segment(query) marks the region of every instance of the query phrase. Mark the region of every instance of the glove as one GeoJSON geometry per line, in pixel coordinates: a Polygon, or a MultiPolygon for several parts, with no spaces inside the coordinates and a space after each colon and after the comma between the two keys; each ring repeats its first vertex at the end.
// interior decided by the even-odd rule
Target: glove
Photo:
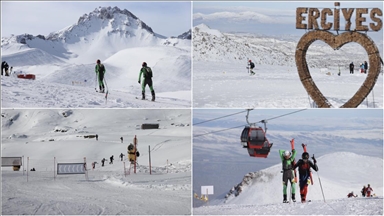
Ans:
{"type": "Polygon", "coordinates": [[[314,162],[314,164],[316,164],[316,160],[314,156],[314,155],[313,153],[313,157],[311,157],[314,162]]]}
{"type": "Polygon", "coordinates": [[[141,83],[139,79],[138,83],[140,84],[141,83]]]}

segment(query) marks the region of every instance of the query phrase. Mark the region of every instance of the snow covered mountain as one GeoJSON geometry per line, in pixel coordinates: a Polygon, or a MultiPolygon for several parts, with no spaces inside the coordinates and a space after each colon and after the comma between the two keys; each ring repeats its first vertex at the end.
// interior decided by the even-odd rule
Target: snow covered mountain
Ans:
{"type": "MultiPolygon", "coordinates": [[[[80,17],[77,23],[47,36],[18,35],[7,38],[2,38],[2,60],[13,66],[13,71],[20,73],[31,73],[36,75],[36,80],[26,89],[34,89],[34,93],[45,98],[53,98],[49,95],[53,90],[51,84],[60,92],[74,92],[82,94],[81,98],[93,98],[97,84],[96,76],[94,68],[97,58],[106,66],[105,79],[109,88],[109,94],[117,96],[112,100],[118,103],[110,104],[109,107],[142,107],[135,98],[142,95],[138,79],[142,63],[147,62],[148,66],[152,68],[155,92],[161,100],[161,95],[173,101],[178,100],[184,101],[175,107],[189,107],[191,99],[191,41],[188,37],[188,33],[184,33],[183,37],[173,38],[166,38],[156,33],[146,24],[126,9],[122,10],[116,7],[99,7],[93,11],[80,17]],[[82,86],[82,92],[74,88],[74,84],[82,86]],[[44,92],[43,89],[52,89],[44,92]]],[[[4,78],[3,82],[10,82],[2,88],[9,94],[4,94],[2,98],[18,98],[19,94],[14,95],[13,92],[23,92],[24,81],[4,78]]],[[[82,100],[73,104],[64,99],[63,103],[56,106],[63,107],[93,107],[92,102],[82,100]]],[[[25,103],[13,102],[4,99],[2,107],[25,107],[25,103]]],[[[35,98],[26,107],[46,107],[48,104],[40,104],[41,98],[35,98]]],[[[160,105],[150,105],[146,103],[145,107],[151,106],[160,107],[174,107],[176,104],[160,105]]],[[[58,101],[54,101],[50,105],[50,106],[58,101]]],[[[103,103],[97,102],[98,106],[103,103]]]]}
{"type": "MultiPolygon", "coordinates": [[[[52,32],[47,36],[38,35],[34,36],[27,34],[13,36],[9,38],[2,38],[2,51],[3,59],[16,66],[20,66],[19,63],[8,58],[7,55],[17,52],[29,50],[32,52],[29,48],[33,48],[38,49],[51,55],[65,60],[76,59],[76,62],[83,63],[91,61],[92,63],[96,58],[104,59],[121,50],[132,47],[164,45],[166,37],[155,33],[150,27],[133,14],[126,9],[122,10],[117,7],[99,7],[93,11],[80,17],[76,23],[56,32],[52,32]]],[[[188,45],[189,41],[179,42],[179,46],[188,45]]]]}
{"type": "Polygon", "coordinates": [[[224,199],[212,200],[209,201],[210,206],[204,206],[196,208],[192,211],[196,214],[248,214],[253,212],[253,214],[287,214],[286,210],[291,214],[304,214],[308,215],[327,214],[370,214],[381,215],[383,212],[383,160],[380,158],[360,155],[349,152],[337,152],[317,157],[317,163],[319,167],[319,174],[314,171],[312,173],[314,184],[308,187],[307,199],[312,201],[306,204],[300,204],[299,186],[296,184],[296,205],[282,204],[282,186],[280,187],[282,179],[281,170],[281,163],[256,172],[247,173],[241,182],[229,190],[224,199]],[[369,183],[374,191],[375,197],[371,198],[363,198],[360,192],[361,188],[369,183]],[[348,199],[346,195],[352,191],[359,197],[357,198],[348,199]],[[340,158],[336,163],[335,158],[340,158]],[[323,188],[324,198],[321,190],[323,188]],[[323,202],[325,197],[326,203],[323,202]]]}
{"type": "Polygon", "coordinates": [[[115,110],[109,109],[49,109],[37,110],[33,109],[15,110],[8,109],[2,111],[2,143],[1,147],[2,157],[19,157],[24,156],[23,170],[30,170],[33,166],[37,171],[26,174],[22,170],[18,172],[12,171],[12,167],[2,167],[2,215],[15,214],[56,214],[93,215],[98,214],[149,215],[153,214],[168,215],[178,215],[191,214],[191,110],[139,109],[132,110],[124,109],[115,110]],[[59,163],[82,163],[86,157],[89,180],[85,180],[84,175],[59,175],[53,178],[54,166],[54,156],[59,163]],[[127,147],[132,141],[137,135],[139,156],[136,172],[130,167],[127,158],[127,147]],[[143,130],[139,127],[144,123],[159,123],[159,129],[143,130]],[[115,160],[112,165],[106,162],[105,166],[101,166],[101,159],[105,158],[109,161],[110,155],[114,155],[115,160]],[[98,141],[93,138],[85,138],[86,136],[98,134],[98,141]],[[151,151],[151,175],[149,163],[149,147],[151,151]],[[124,175],[124,162],[130,174],[124,175]],[[91,166],[91,162],[97,162],[95,170],[91,166]],[[121,152],[125,155],[122,162],[119,157],[121,152]],[[123,136],[123,143],[119,140],[123,136]]]}
{"type": "MultiPolygon", "coordinates": [[[[295,66],[295,52],[297,43],[300,37],[273,36],[269,36],[257,34],[243,33],[223,33],[217,30],[209,28],[206,24],[201,24],[193,27],[193,45],[194,52],[193,57],[195,61],[205,61],[246,62],[249,58],[256,64],[263,65],[295,66]]],[[[309,47],[307,57],[308,65],[312,68],[318,68],[335,67],[339,66],[343,68],[348,66],[350,62],[359,63],[369,59],[364,49],[359,44],[348,44],[342,47],[336,52],[324,42],[316,42],[309,47]]],[[[382,54],[383,41],[378,41],[376,43],[382,54]]]]}

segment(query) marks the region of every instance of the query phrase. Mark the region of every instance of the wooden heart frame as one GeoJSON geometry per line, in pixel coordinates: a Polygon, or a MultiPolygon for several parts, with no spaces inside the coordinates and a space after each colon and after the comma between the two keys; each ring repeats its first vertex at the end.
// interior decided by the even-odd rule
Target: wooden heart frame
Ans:
{"type": "Polygon", "coordinates": [[[369,94],[375,85],[380,73],[380,64],[381,60],[379,51],[373,40],[365,34],[353,31],[343,33],[339,35],[335,35],[327,31],[314,30],[316,31],[310,31],[303,35],[297,45],[295,54],[296,64],[301,81],[304,87],[313,100],[314,100],[319,108],[328,108],[332,107],[331,103],[324,96],[320,91],[314,82],[310,74],[306,59],[307,50],[310,45],[317,40],[323,41],[336,50],[346,44],[351,42],[355,42],[361,45],[367,52],[369,60],[369,67],[366,79],[358,90],[341,108],[355,108],[359,106],[369,94]]]}

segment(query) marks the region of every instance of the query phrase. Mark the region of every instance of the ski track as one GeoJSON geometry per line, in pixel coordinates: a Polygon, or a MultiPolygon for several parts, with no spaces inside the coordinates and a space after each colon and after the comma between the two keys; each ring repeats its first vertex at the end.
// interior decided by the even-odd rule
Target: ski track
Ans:
{"type": "Polygon", "coordinates": [[[143,101],[134,99],[138,96],[119,90],[109,89],[107,102],[105,98],[106,93],[98,93],[93,87],[74,86],[56,83],[47,83],[42,80],[28,80],[18,79],[14,77],[2,77],[2,107],[9,108],[17,107],[18,108],[38,108],[42,107],[59,108],[144,108],[173,108],[177,107],[180,108],[191,107],[191,101],[173,98],[163,97],[156,95],[156,101],[143,101]]]}
{"type": "MultiPolygon", "coordinates": [[[[217,62],[211,62],[195,61],[193,66],[194,70],[193,81],[193,106],[199,108],[306,108],[311,108],[312,101],[301,83],[296,67],[287,67],[267,65],[256,65],[256,75],[250,76],[246,68],[246,64],[217,62]]],[[[351,75],[343,71],[340,77],[336,75],[334,70],[329,70],[335,74],[329,76],[324,73],[319,73],[320,69],[311,69],[313,79],[318,87],[327,98],[334,108],[340,107],[351,98],[365,80],[366,74],[356,74],[351,75]]],[[[374,88],[372,93],[368,95],[368,108],[383,108],[383,76],[380,75],[374,88]]],[[[367,108],[367,99],[358,107],[361,108],[367,108]]]]}
{"type": "Polygon", "coordinates": [[[26,173],[24,176],[19,172],[11,172],[3,172],[2,188],[3,194],[8,199],[3,199],[3,209],[2,214],[30,214],[35,215],[46,214],[77,215],[86,214],[93,215],[108,214],[112,215],[123,214],[127,215],[134,214],[190,214],[190,191],[191,185],[182,185],[190,179],[190,174],[174,174],[150,176],[148,181],[142,181],[135,176],[129,175],[125,178],[121,175],[112,172],[94,171],[89,171],[89,181],[86,181],[83,175],[76,175],[62,176],[58,175],[54,181],[52,172],[40,171],[42,172],[29,172],[28,183],[26,180],[26,173]],[[133,199],[136,200],[134,205],[129,201],[133,199]],[[45,193],[35,193],[40,190],[45,193]],[[152,196],[147,196],[149,190],[152,196]],[[173,198],[178,195],[178,200],[173,198]],[[179,205],[174,209],[173,205],[179,205]],[[164,198],[159,201],[159,197],[164,198]],[[154,177],[158,180],[153,181],[154,177]]]}

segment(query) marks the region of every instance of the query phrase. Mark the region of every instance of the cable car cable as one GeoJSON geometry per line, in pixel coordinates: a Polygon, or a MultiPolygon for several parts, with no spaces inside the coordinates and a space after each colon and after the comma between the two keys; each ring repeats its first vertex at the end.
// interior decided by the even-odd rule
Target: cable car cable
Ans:
{"type": "Polygon", "coordinates": [[[246,111],[242,111],[240,112],[236,112],[238,113],[231,114],[224,116],[208,120],[200,122],[193,124],[194,125],[202,124],[208,122],[223,118],[228,117],[234,115],[241,114],[239,113],[248,112],[246,111]]]}
{"type": "MultiPolygon", "coordinates": [[[[215,131],[213,131],[203,134],[194,135],[193,137],[197,137],[206,135],[208,134],[220,132],[228,130],[237,128],[246,126],[249,124],[245,124],[247,125],[244,125],[228,128],[215,131]]],[[[265,119],[258,122],[262,123],[266,122],[266,121],[275,119],[289,115],[299,112],[306,110],[308,109],[307,108],[299,110],[289,113],[274,117],[269,119],[265,119]]]]}

